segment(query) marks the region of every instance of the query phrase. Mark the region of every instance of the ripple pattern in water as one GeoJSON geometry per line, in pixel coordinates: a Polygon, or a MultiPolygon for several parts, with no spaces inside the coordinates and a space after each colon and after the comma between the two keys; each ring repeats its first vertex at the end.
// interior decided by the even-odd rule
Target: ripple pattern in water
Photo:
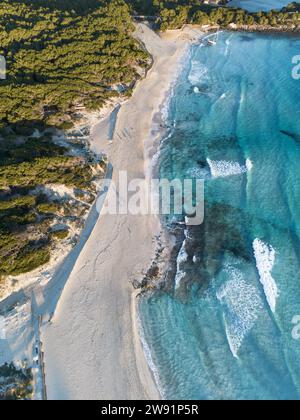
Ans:
{"type": "Polygon", "coordinates": [[[189,293],[183,300],[170,294],[160,292],[140,301],[140,316],[146,340],[166,398],[199,399],[300,399],[300,342],[292,337],[292,319],[300,313],[300,141],[300,82],[292,79],[292,57],[300,53],[300,39],[295,37],[231,33],[223,33],[215,47],[193,46],[189,59],[179,79],[170,103],[169,124],[174,126],[172,133],[163,143],[160,159],[160,175],[172,179],[191,175],[205,178],[206,217],[203,226],[188,230],[192,245],[187,242],[180,268],[190,276],[189,293]]]}

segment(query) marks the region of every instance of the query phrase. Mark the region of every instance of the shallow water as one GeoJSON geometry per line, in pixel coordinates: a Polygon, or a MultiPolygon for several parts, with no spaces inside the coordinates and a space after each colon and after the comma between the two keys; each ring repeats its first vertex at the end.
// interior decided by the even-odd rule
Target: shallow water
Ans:
{"type": "Polygon", "coordinates": [[[298,399],[300,395],[300,342],[292,337],[293,328],[292,319],[300,313],[300,170],[300,82],[292,79],[292,57],[300,53],[300,40],[294,37],[233,33],[222,33],[216,47],[194,46],[177,83],[170,104],[168,123],[175,128],[163,143],[160,158],[160,175],[170,179],[189,176],[205,178],[205,221],[202,226],[189,229],[181,253],[179,268],[184,279],[183,294],[161,292],[140,301],[140,316],[161,391],[166,398],[209,399],[298,399]]]}

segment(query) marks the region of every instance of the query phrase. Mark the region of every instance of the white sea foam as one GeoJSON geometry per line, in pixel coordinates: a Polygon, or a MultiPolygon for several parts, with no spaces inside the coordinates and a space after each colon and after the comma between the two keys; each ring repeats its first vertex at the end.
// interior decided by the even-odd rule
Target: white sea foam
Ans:
{"type": "Polygon", "coordinates": [[[171,83],[169,90],[167,93],[165,98],[161,105],[160,112],[162,120],[165,123],[167,123],[169,116],[170,110],[170,106],[173,95],[174,97],[175,81],[176,80],[174,77],[174,79],[171,83]]]}
{"type": "Polygon", "coordinates": [[[259,239],[255,239],[253,243],[254,253],[256,261],[257,268],[260,276],[260,281],[263,286],[265,295],[268,303],[273,313],[275,312],[276,308],[276,302],[279,294],[277,286],[275,281],[272,275],[272,270],[274,266],[275,262],[276,253],[273,247],[265,243],[259,239]]]}
{"type": "Polygon", "coordinates": [[[189,171],[186,172],[186,176],[195,179],[205,179],[210,178],[210,174],[208,168],[205,168],[193,167],[187,170],[189,171]]]}
{"type": "Polygon", "coordinates": [[[248,158],[247,157],[246,163],[246,167],[249,173],[253,168],[253,162],[248,158]]]}
{"type": "Polygon", "coordinates": [[[194,60],[192,60],[191,65],[191,69],[188,78],[189,82],[193,85],[197,85],[208,77],[208,68],[203,64],[198,61],[194,60]]]}
{"type": "Polygon", "coordinates": [[[238,162],[230,161],[219,161],[208,159],[207,159],[211,172],[212,176],[216,178],[221,177],[225,177],[245,173],[249,170],[248,169],[246,165],[242,165],[238,162]]]}
{"type": "MultiPolygon", "coordinates": [[[[163,101],[160,105],[159,111],[161,119],[163,123],[168,124],[169,120],[170,112],[170,107],[171,101],[174,95],[175,89],[176,84],[184,66],[188,62],[190,58],[191,50],[187,48],[174,72],[171,79],[168,91],[167,91],[163,101]]],[[[161,148],[164,141],[168,140],[172,135],[172,131],[168,129],[167,135],[161,139],[161,143],[155,154],[152,159],[150,171],[152,172],[156,166],[160,157],[161,148]]],[[[155,123],[152,120],[153,131],[156,132],[157,128],[155,123]]],[[[160,126],[159,128],[158,133],[161,134],[160,126]]],[[[174,129],[176,126],[176,122],[174,122],[174,129]]]]}
{"type": "Polygon", "coordinates": [[[224,318],[228,343],[231,351],[234,357],[238,358],[238,352],[245,338],[250,332],[259,316],[260,311],[263,309],[263,304],[258,292],[253,285],[247,283],[241,271],[233,266],[228,265],[225,270],[228,276],[229,280],[218,289],[217,293],[217,297],[224,306],[224,318]]]}
{"type": "Polygon", "coordinates": [[[166,123],[168,121],[170,110],[170,104],[174,94],[176,84],[182,72],[183,68],[190,59],[191,52],[190,48],[187,48],[185,52],[182,56],[179,62],[174,71],[170,82],[170,86],[165,98],[165,99],[161,105],[160,111],[162,120],[166,123]]]}
{"type": "Polygon", "coordinates": [[[178,255],[177,258],[177,269],[175,279],[175,290],[177,290],[180,286],[182,280],[185,276],[185,272],[181,270],[181,267],[182,263],[186,262],[188,258],[188,253],[187,255],[185,247],[186,243],[186,240],[185,240],[182,245],[178,255]]]}
{"type": "Polygon", "coordinates": [[[189,169],[188,168],[187,175],[192,177],[193,178],[200,178],[202,175],[202,171],[204,171],[200,168],[196,167],[193,167],[189,169]]]}
{"type": "Polygon", "coordinates": [[[226,46],[226,47],[224,55],[227,56],[228,56],[229,52],[229,48],[231,43],[230,41],[232,37],[232,34],[228,39],[227,38],[225,42],[226,46]]]}

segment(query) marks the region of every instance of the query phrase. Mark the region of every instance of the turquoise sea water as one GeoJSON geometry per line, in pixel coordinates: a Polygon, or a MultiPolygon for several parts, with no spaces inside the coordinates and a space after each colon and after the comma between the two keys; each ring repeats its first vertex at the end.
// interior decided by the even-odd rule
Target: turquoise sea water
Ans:
{"type": "Polygon", "coordinates": [[[251,12],[264,11],[268,11],[274,9],[280,9],[292,2],[288,0],[232,0],[229,4],[230,7],[240,7],[245,9],[251,12]]]}
{"type": "Polygon", "coordinates": [[[169,137],[163,141],[160,160],[160,173],[162,177],[199,177],[205,179],[205,222],[201,227],[188,227],[177,261],[177,289],[173,286],[168,293],[159,292],[140,301],[140,316],[147,345],[146,350],[160,388],[165,398],[208,399],[300,399],[300,342],[293,332],[293,318],[300,313],[300,82],[292,79],[292,57],[300,53],[300,39],[289,36],[277,36],[240,33],[222,33],[216,46],[193,46],[175,87],[170,106],[168,123],[173,127],[169,137]]]}

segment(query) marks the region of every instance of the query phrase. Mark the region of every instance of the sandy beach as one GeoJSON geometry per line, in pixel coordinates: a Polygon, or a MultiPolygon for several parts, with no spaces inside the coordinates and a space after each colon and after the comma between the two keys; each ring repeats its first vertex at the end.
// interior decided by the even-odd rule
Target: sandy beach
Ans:
{"type": "MultiPolygon", "coordinates": [[[[161,230],[158,218],[154,216],[116,215],[100,214],[93,230],[76,261],[61,295],[53,317],[42,329],[43,348],[45,355],[45,367],[47,399],[160,399],[152,374],[143,352],[136,324],[134,290],[130,282],[141,277],[154,259],[156,245],[155,238],[161,230]]],[[[112,179],[118,188],[119,171],[127,171],[129,181],[136,178],[148,178],[151,173],[151,162],[157,150],[160,135],[158,127],[153,130],[153,118],[158,112],[177,75],[180,64],[192,39],[201,34],[186,27],[183,31],[170,31],[161,38],[144,25],[139,23],[136,30],[136,35],[144,44],[153,57],[154,63],[146,78],[138,83],[131,99],[124,103],[118,113],[115,129],[112,138],[107,132],[109,124],[101,122],[95,126],[92,132],[92,148],[96,153],[105,152],[113,169],[112,179]]],[[[105,199],[109,200],[110,190],[105,199]]]]}

